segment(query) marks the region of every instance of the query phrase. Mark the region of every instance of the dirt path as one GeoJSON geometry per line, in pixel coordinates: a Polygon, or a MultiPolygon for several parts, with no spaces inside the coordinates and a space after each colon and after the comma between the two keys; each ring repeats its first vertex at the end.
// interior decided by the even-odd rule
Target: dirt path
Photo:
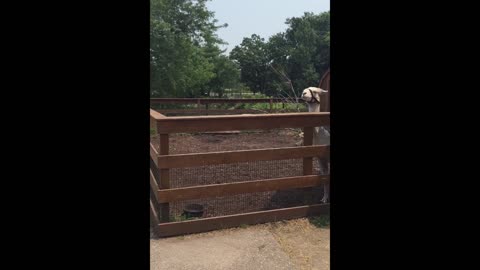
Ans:
{"type": "Polygon", "coordinates": [[[284,251],[298,268],[304,270],[310,269],[315,270],[326,270],[330,269],[330,228],[319,228],[310,223],[308,219],[300,219],[270,224],[266,225],[284,251]]]}
{"type": "Polygon", "coordinates": [[[250,226],[245,228],[236,228],[205,233],[161,239],[151,239],[151,270],[170,269],[196,270],[207,269],[228,269],[232,270],[249,269],[271,269],[326,270],[330,269],[330,232],[329,227],[318,227],[317,222],[304,218],[294,220],[250,226]]]}

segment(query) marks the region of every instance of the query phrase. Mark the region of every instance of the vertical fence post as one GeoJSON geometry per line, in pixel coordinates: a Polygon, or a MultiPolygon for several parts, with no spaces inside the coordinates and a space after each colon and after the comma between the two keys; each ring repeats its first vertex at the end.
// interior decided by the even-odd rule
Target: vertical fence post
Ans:
{"type": "Polygon", "coordinates": [[[271,97],[269,101],[270,105],[270,113],[274,112],[273,111],[273,101],[271,97]]]}
{"type": "MultiPolygon", "coordinates": [[[[169,134],[160,134],[160,144],[159,155],[168,155],[169,153],[169,134]]],[[[160,169],[160,189],[169,189],[170,187],[169,170],[168,168],[166,169],[160,169]]],[[[169,222],[170,218],[170,210],[169,203],[161,203],[160,206],[161,220],[164,222],[169,222]]]]}
{"type": "Polygon", "coordinates": [[[158,133],[157,130],[156,122],[154,118],[150,117],[150,130],[156,131],[155,132],[156,135],[158,133]]]}
{"type": "MultiPolygon", "coordinates": [[[[313,145],[313,127],[304,127],[303,130],[304,135],[303,133],[304,138],[303,145],[306,146],[313,145]]],[[[313,173],[313,158],[311,157],[306,157],[304,158],[303,159],[303,175],[312,175],[313,173]]]]}

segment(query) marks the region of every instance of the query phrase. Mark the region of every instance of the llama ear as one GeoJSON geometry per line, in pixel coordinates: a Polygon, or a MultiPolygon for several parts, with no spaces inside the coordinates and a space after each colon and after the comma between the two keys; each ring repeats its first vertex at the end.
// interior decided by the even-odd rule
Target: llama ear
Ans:
{"type": "Polygon", "coordinates": [[[319,94],[327,93],[329,91],[325,90],[321,89],[322,88],[314,87],[310,87],[308,88],[314,92],[318,93],[319,94]]]}

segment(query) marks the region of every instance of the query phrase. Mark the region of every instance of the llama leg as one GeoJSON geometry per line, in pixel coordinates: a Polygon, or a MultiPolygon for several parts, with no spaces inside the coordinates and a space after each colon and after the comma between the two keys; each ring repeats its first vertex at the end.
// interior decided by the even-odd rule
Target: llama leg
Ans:
{"type": "MultiPolygon", "coordinates": [[[[328,203],[329,201],[329,188],[330,188],[329,184],[325,184],[323,185],[324,189],[324,193],[323,197],[321,201],[324,203],[328,203]]],[[[327,171],[328,175],[330,172],[330,163],[328,163],[327,166],[328,166],[327,171]]]]}
{"type": "Polygon", "coordinates": [[[320,174],[326,174],[330,173],[328,171],[329,168],[328,167],[328,159],[326,158],[318,158],[318,161],[320,170],[320,174]]]}
{"type": "Polygon", "coordinates": [[[329,201],[329,184],[325,184],[323,185],[324,189],[324,193],[323,197],[321,201],[324,203],[328,203],[329,201]]]}

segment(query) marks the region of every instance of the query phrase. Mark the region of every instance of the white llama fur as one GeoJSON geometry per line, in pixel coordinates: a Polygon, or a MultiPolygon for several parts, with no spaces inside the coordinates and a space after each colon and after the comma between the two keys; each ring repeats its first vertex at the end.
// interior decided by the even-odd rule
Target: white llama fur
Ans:
{"type": "MultiPolygon", "coordinates": [[[[307,102],[309,112],[320,112],[320,99],[322,95],[328,92],[328,91],[322,89],[317,87],[309,87],[303,90],[301,98],[307,102]]],[[[313,145],[330,144],[330,134],[326,128],[322,127],[314,127],[313,145]]],[[[322,200],[326,204],[329,200],[329,184],[324,184],[324,194],[322,200]]],[[[327,170],[329,173],[329,163],[327,170]]],[[[317,161],[320,163],[320,160],[317,161]]]]}

